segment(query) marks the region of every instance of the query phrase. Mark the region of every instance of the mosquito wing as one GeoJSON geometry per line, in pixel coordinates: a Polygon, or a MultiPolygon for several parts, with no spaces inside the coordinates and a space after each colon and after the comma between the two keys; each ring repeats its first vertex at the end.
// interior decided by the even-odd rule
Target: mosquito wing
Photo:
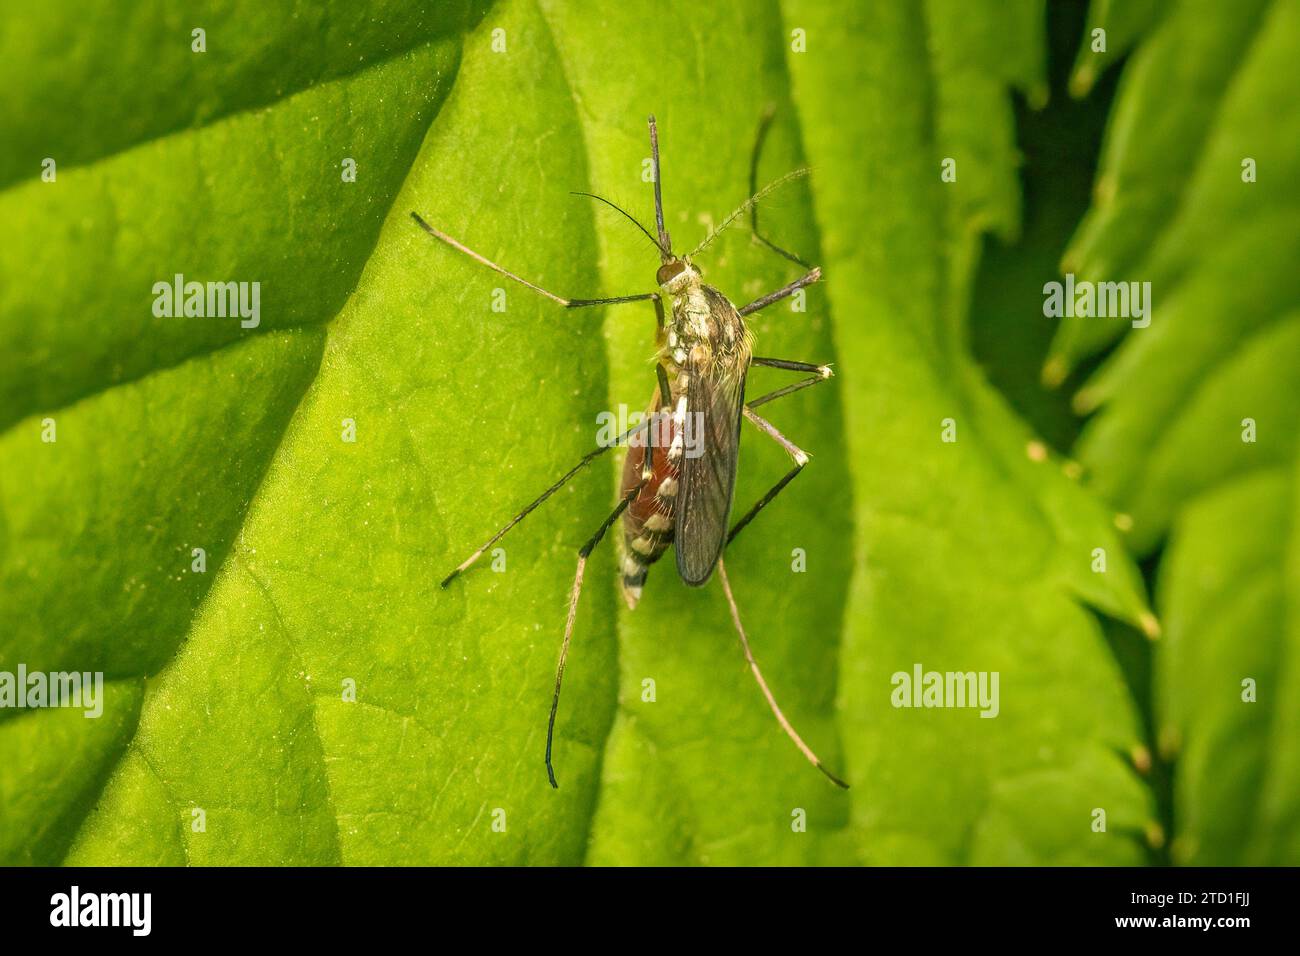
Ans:
{"type": "Polygon", "coordinates": [[[722,552],[726,539],[735,483],[744,392],[745,364],[729,374],[717,375],[716,370],[698,369],[688,364],[687,419],[680,470],[675,548],[678,572],[687,585],[700,586],[708,580],[722,552]]]}

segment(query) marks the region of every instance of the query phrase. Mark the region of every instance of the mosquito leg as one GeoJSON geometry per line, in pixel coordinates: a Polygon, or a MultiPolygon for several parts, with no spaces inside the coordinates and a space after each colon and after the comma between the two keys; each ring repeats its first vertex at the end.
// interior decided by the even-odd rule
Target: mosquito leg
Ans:
{"type": "Polygon", "coordinates": [[[754,408],[806,388],[819,384],[828,378],[829,374],[823,375],[819,375],[803,380],[773,391],[757,398],[747,403],[747,407],[754,408]]]}
{"type": "Polygon", "coordinates": [[[790,441],[768,421],[759,416],[747,406],[742,410],[745,417],[771,437],[789,453],[795,462],[795,466],[749,510],[730,530],[727,540],[728,544],[799,474],[809,460],[808,454],[790,441]]]}
{"type": "Polygon", "coordinates": [[[728,535],[728,543],[797,476],[808,461],[808,455],[791,442],[770,423],[753,412],[753,408],[825,381],[832,375],[830,367],[779,359],[755,358],[753,364],[799,371],[814,371],[818,374],[761,396],[746,404],[743,411],[744,415],[782,446],[795,461],[794,467],[747,512],[732,528],[728,535]]]}
{"type": "Polygon", "coordinates": [[[789,296],[800,289],[820,280],[822,275],[820,267],[814,267],[809,272],[782,288],[767,294],[738,310],[741,316],[749,315],[789,296]]]}
{"type": "Polygon", "coordinates": [[[672,402],[671,386],[668,380],[666,370],[662,364],[656,363],[656,373],[659,390],[659,401],[657,411],[662,411],[671,408],[672,402]]]}
{"type": "Polygon", "coordinates": [[[557,491],[589,463],[611,448],[619,445],[644,429],[648,429],[651,423],[649,418],[619,436],[611,444],[598,447],[586,455],[557,481],[515,515],[499,530],[446,577],[441,581],[441,587],[445,588],[460,574],[472,565],[484,553],[516,525],[557,491]]]}
{"type": "Polygon", "coordinates": [[[753,675],[771,710],[781,727],[808,760],[837,786],[848,790],[849,784],[829,771],[814,752],[802,739],[782,712],[764,678],[751,650],[728,578],[724,561],[720,558],[717,566],[722,585],[730,610],[733,622],[739,636],[745,657],[750,666],[753,675]]]}
{"type": "Polygon", "coordinates": [[[817,365],[810,363],[767,358],[753,358],[750,364],[787,370],[816,373],[813,377],[800,381],[765,394],[747,403],[748,407],[752,409],[792,393],[820,383],[833,376],[833,371],[829,365],[817,365]]]}
{"type": "Polygon", "coordinates": [[[743,411],[744,416],[785,449],[798,464],[806,464],[810,456],[786,437],[772,424],[747,407],[743,411]]]}
{"type": "Polygon", "coordinates": [[[565,304],[566,308],[580,308],[649,300],[657,298],[658,293],[647,293],[623,296],[592,299],[570,299],[565,304]]]}
{"type": "Polygon", "coordinates": [[[816,372],[827,379],[831,375],[830,366],[798,361],[763,357],[755,357],[751,359],[751,364],[780,369],[807,373],[816,372]]]}
{"type": "MultiPolygon", "coordinates": [[[[775,114],[775,105],[769,105],[765,109],[761,117],[751,155],[749,182],[749,195],[754,195],[758,190],[757,182],[760,158],[765,141],[775,114]]],[[[811,264],[794,254],[778,246],[760,233],[758,222],[758,204],[751,206],[751,227],[754,238],[769,249],[790,261],[807,268],[811,268],[811,264]]]]}
{"type": "Polygon", "coordinates": [[[657,298],[658,293],[647,293],[624,296],[590,299],[569,299],[551,292],[515,274],[471,249],[452,237],[430,225],[415,212],[411,212],[412,219],[429,234],[491,269],[557,303],[567,308],[577,308],[646,300],[657,298]]]}
{"type": "Polygon", "coordinates": [[[643,479],[623,497],[619,504],[600,526],[590,540],[579,550],[574,582],[571,590],[564,634],[555,680],[553,699],[549,715],[546,744],[545,760],[549,781],[554,789],[558,786],[552,763],[553,736],[564,672],[588,557],[609,529],[640,492],[645,483],[643,479]]]}

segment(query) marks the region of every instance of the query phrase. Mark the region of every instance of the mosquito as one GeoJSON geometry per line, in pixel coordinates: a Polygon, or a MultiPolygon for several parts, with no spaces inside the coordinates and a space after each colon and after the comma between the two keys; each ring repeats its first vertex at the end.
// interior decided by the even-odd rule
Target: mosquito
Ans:
{"type": "Polygon", "coordinates": [[[769,193],[809,171],[802,167],[756,190],[758,159],[774,113],[769,107],[761,119],[750,162],[749,198],[708,233],[702,242],[686,255],[676,255],[664,223],[657,125],[652,115],[648,119],[652,164],[656,236],[627,211],[597,194],[575,193],[609,205],[638,227],[657,249],[661,262],[656,275],[658,291],[589,299],[562,297],[513,273],[436,228],[413,211],[410,216],[427,233],[461,253],[569,310],[649,300],[656,312],[655,390],[645,418],[614,441],[596,447],[514,516],[440,582],[444,588],[571,479],[611,447],[628,444],[617,505],[578,551],[547,728],[545,762],[550,785],[559,788],[551,756],[562,683],[588,558],[613,525],[623,518],[622,593],[630,609],[638,604],[650,567],[674,546],[678,575],[689,586],[704,586],[716,568],[747,663],[777,722],[807,759],[840,788],[849,785],[829,770],[784,716],[752,653],[723,561],[724,548],[805,468],[810,456],[755,411],[757,407],[827,380],[833,374],[829,365],[753,356],[753,336],[744,319],[820,280],[822,271],[764,238],[758,231],[757,203],[769,193]],[[705,283],[693,259],[747,212],[757,241],[806,270],[799,278],[739,308],[717,289],[705,283]],[[741,428],[744,419],[782,447],[794,462],[789,471],[730,528],[741,428]],[[756,365],[809,376],[745,402],[746,375],[756,365]],[[687,446],[692,429],[702,441],[687,446]]]}

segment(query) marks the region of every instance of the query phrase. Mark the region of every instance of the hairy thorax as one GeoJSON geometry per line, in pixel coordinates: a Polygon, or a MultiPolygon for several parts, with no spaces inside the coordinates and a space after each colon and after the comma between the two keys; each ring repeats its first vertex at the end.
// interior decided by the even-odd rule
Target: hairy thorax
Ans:
{"type": "Polygon", "coordinates": [[[659,359],[671,373],[678,374],[688,365],[698,373],[719,380],[722,385],[747,367],[753,338],[733,304],[716,289],[704,284],[695,270],[687,270],[666,288],[671,306],[671,312],[659,359]]]}

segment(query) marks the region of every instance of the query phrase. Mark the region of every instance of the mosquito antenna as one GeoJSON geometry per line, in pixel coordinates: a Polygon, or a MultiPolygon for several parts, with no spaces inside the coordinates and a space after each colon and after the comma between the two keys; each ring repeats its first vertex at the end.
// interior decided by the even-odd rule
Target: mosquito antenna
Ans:
{"type": "Polygon", "coordinates": [[[643,234],[657,247],[662,255],[666,255],[665,250],[643,224],[629,213],[611,201],[595,194],[581,191],[571,191],[571,195],[584,196],[606,204],[620,213],[640,229],[643,234]]]}
{"type": "Polygon", "coordinates": [[[757,204],[760,200],[787,183],[795,179],[809,175],[811,171],[808,167],[801,167],[786,174],[759,190],[727,216],[721,223],[713,228],[702,242],[685,257],[692,258],[708,246],[727,228],[757,204]]]}
{"type": "Polygon", "coordinates": [[[657,230],[659,237],[658,245],[664,262],[672,258],[670,237],[665,228],[662,201],[660,177],[660,166],[658,137],[655,117],[651,114],[648,118],[650,140],[652,153],[652,166],[655,206],[655,214],[657,230]]]}
{"type": "Polygon", "coordinates": [[[808,760],[835,784],[841,788],[848,789],[849,785],[826,769],[818,757],[802,739],[784,715],[776,701],[763,676],[753,655],[740,618],[739,611],[729,581],[723,560],[719,558],[717,567],[724,592],[728,602],[733,622],[738,633],[746,659],[757,682],[773,713],[781,727],[808,760]]]}

